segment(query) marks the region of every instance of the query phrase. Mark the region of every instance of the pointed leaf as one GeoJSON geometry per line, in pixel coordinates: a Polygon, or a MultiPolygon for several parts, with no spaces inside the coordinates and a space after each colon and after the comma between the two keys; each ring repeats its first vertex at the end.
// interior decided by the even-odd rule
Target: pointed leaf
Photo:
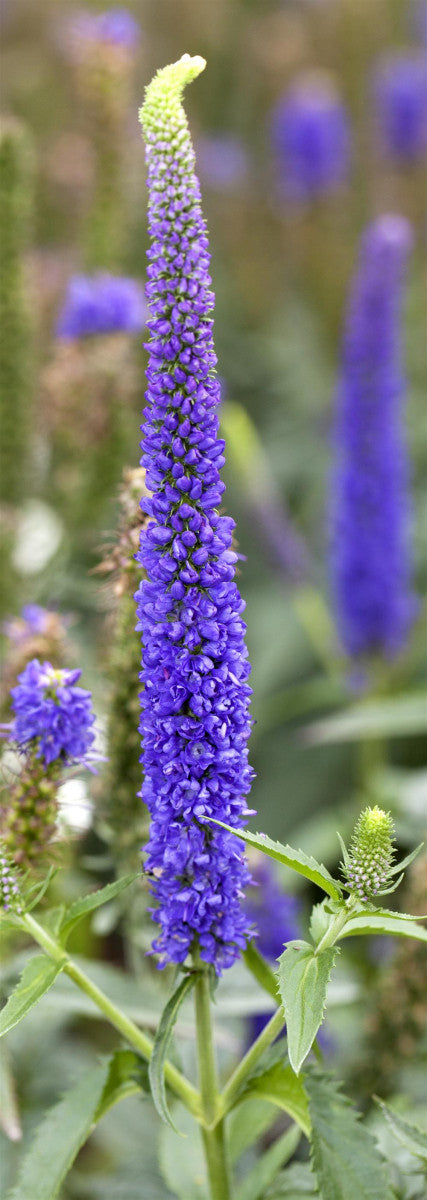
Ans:
{"type": "Polygon", "coordinates": [[[15,989],[9,998],[0,1015],[0,1037],[6,1033],[23,1019],[31,1009],[51,987],[58,974],[62,971],[64,963],[56,963],[42,954],[33,956],[25,967],[21,977],[15,989]]]}
{"type": "Polygon", "coordinates": [[[302,1132],[294,1125],[273,1143],[258,1159],[253,1168],[236,1189],[236,1200],[262,1200],[266,1189],[274,1180],[280,1170],[287,1162],[294,1153],[298,1145],[302,1132]]]}
{"type": "Polygon", "coordinates": [[[295,943],[290,943],[278,960],[278,983],[286,1018],[289,1060],[297,1076],[301,1067],[310,1050],[323,1018],[328,983],[336,954],[336,948],[327,948],[317,953],[306,943],[295,943]]]}
{"type": "Polygon", "coordinates": [[[266,992],[277,1001],[278,997],[278,990],[277,979],[274,971],[267,961],[258,950],[254,941],[250,941],[243,953],[243,957],[246,965],[259,984],[263,987],[266,992]]]}
{"type": "Polygon", "coordinates": [[[268,1101],[287,1113],[299,1126],[308,1137],[310,1125],[307,1099],[302,1079],[296,1076],[292,1068],[287,1061],[283,1047],[282,1052],[284,1061],[275,1063],[263,1072],[249,1080],[248,1084],[237,1100],[237,1104],[256,1097],[262,1100],[268,1101]]]}
{"type": "Polygon", "coordinates": [[[305,1079],[305,1086],[308,1094],[311,1123],[311,1164],[322,1200],[392,1200],[393,1194],[387,1178],[385,1167],[374,1139],[359,1120],[359,1115],[339,1089],[339,1085],[328,1075],[308,1069],[305,1079]]]}
{"type": "Polygon", "coordinates": [[[392,876],[400,872],[404,872],[423,848],[425,842],[422,842],[409,854],[400,862],[396,864],[388,870],[388,876],[392,876]]]}
{"type": "Polygon", "coordinates": [[[167,1104],[164,1076],[164,1066],[169,1044],[180,1007],[196,981],[196,974],[189,974],[184,977],[164,1008],[156,1034],[149,1066],[149,1077],[153,1101],[157,1111],[163,1120],[177,1132],[170,1116],[167,1104]]]}
{"type": "Polygon", "coordinates": [[[339,899],[341,895],[341,884],[332,878],[326,868],[310,856],[306,856],[301,850],[296,850],[288,845],[284,846],[280,842],[272,841],[265,833],[253,834],[245,830],[237,829],[212,818],[207,818],[210,822],[222,827],[239,838],[250,846],[263,852],[269,856],[294,870],[317,885],[335,899],[339,899]]]}
{"type": "Polygon", "coordinates": [[[116,1104],[122,1099],[141,1091],[149,1094],[148,1064],[132,1050],[123,1048],[116,1051],[108,1061],[108,1074],[99,1104],[97,1108],[95,1117],[96,1123],[116,1104]]]}
{"type": "Polygon", "coordinates": [[[7,1200],[51,1200],[55,1198],[67,1173],[90,1133],[108,1074],[108,1061],[89,1070],[49,1112],[39,1127],[27,1154],[23,1159],[17,1183],[7,1200]]]}
{"type": "Polygon", "coordinates": [[[105,904],[123,891],[139,876],[140,872],[134,872],[115,881],[75,901],[66,912],[61,928],[61,939],[63,943],[73,928],[87,913],[92,911],[105,904]]]}
{"type": "Polygon", "coordinates": [[[351,918],[342,931],[340,938],[373,934],[388,934],[394,936],[401,936],[427,942],[427,929],[416,924],[417,920],[422,918],[408,916],[403,914],[378,910],[372,910],[351,918]]]}
{"type": "Polygon", "coordinates": [[[415,1156],[422,1159],[423,1162],[427,1163],[427,1134],[413,1124],[408,1122],[382,1102],[378,1097],[374,1097],[376,1102],[382,1110],[395,1135],[402,1144],[415,1156]]]}

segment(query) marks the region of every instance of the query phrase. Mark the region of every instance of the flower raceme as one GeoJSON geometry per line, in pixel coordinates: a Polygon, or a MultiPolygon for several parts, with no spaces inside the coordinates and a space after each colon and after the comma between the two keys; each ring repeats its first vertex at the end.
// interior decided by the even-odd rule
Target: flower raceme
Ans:
{"type": "Polygon", "coordinates": [[[243,604],[233,577],[237,556],[231,546],[233,521],[218,512],[224,488],[219,472],[224,460],[224,443],[218,436],[219,384],[214,374],[216,362],[212,334],[214,298],[210,290],[209,251],[191,140],[180,96],[186,84],[201,72],[205,60],[188,56],[159,72],[147,90],[140,118],[147,147],[150,239],[147,296],[151,310],[147,402],[144,417],[141,461],[152,498],[142,504],[152,519],[142,534],[138,559],[147,574],[136,595],[139,626],[143,639],[141,728],[145,777],[142,794],[152,816],[146,863],[158,907],[153,912],[161,931],[153,945],[163,962],[182,962],[197,945],[202,959],[213,964],[217,973],[232,963],[245,943],[250,924],[239,903],[249,873],[233,834],[213,829],[204,819],[213,815],[240,827],[247,812],[244,799],[252,780],[246,745],[250,730],[247,650],[244,641],[243,604]]]}
{"type": "Polygon", "coordinates": [[[401,360],[401,310],[405,270],[412,241],[411,229],[405,218],[387,214],[377,219],[363,234],[359,264],[351,289],[345,329],[341,373],[337,396],[335,436],[335,460],[331,487],[332,578],[338,624],[345,649],[350,656],[377,654],[393,655],[402,647],[415,611],[410,586],[408,467],[401,412],[404,384],[401,360]]]}
{"type": "Polygon", "coordinates": [[[309,202],[332,192],[344,182],[348,174],[350,157],[350,131],[346,111],[336,90],[333,80],[319,72],[304,74],[298,77],[284,96],[278,103],[273,113],[271,132],[279,175],[286,196],[294,202],[309,202]]]}
{"type": "Polygon", "coordinates": [[[84,761],[94,741],[93,723],[94,719],[90,692],[75,685],[81,674],[80,670],[55,669],[48,661],[42,664],[34,658],[19,677],[17,685],[12,691],[12,704],[15,714],[11,735],[21,749],[34,748],[36,756],[48,764],[58,760],[68,765],[84,761]]]}

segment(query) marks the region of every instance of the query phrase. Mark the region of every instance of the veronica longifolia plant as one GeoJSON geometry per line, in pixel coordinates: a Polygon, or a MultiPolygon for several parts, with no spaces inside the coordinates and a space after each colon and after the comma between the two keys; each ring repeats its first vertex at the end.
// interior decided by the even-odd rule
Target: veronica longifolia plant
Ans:
{"type": "MultiPolygon", "coordinates": [[[[410,916],[374,906],[374,897],[394,889],[396,877],[415,855],[395,866],[391,816],[377,807],[360,816],[338,880],[311,856],[243,828],[251,773],[247,760],[249,684],[241,599],[234,580],[236,555],[231,545],[232,521],[218,512],[224,490],[219,475],[224,446],[219,438],[208,246],[190,137],[181,101],[182,88],[204,68],[204,59],[186,57],[158,73],[147,91],[141,119],[147,145],[150,235],[148,299],[151,307],[147,402],[142,447],[150,496],[138,559],[146,574],[137,594],[139,624],[143,634],[144,797],[153,819],[146,862],[156,903],[154,918],[159,928],[154,947],[162,963],[175,963],[182,975],[162,1012],[154,1039],[140,1029],[91,979],[67,951],[68,936],[83,916],[128,887],[136,877],[127,875],[39,921],[31,913],[41,896],[14,861],[10,846],[0,854],[0,878],[5,924],[31,935],[44,953],[31,959],[0,1017],[0,1033],[12,1029],[64,971],[132,1049],[118,1049],[73,1087],[48,1120],[49,1133],[59,1129],[58,1153],[42,1154],[43,1126],[25,1160],[14,1200],[34,1194],[53,1199],[80,1146],[104,1112],[125,1096],[149,1090],[159,1115],[170,1126],[167,1090],[182,1103],[200,1126],[204,1161],[200,1166],[190,1124],[188,1153],[170,1157],[175,1169],[167,1184],[182,1198],[197,1194],[205,1200],[259,1200],[295,1150],[302,1132],[311,1139],[315,1191],[338,1200],[391,1200],[391,1188],[374,1143],[329,1075],[305,1064],[320,1025],[339,942],[347,936],[381,932],[427,940],[427,934],[410,916]],[[313,909],[308,939],[289,940],[289,906],[275,901],[277,972],[250,941],[252,925],[240,902],[248,874],[239,840],[310,880],[325,896],[313,909]],[[211,992],[217,976],[239,956],[267,994],[272,1015],[220,1091],[212,1035],[211,992]],[[198,1086],[166,1057],[178,1010],[192,989],[195,997],[198,1086]],[[233,1175],[230,1164],[266,1130],[265,1105],[246,1107],[244,1100],[269,1101],[272,1127],[278,1110],[287,1112],[293,1123],[244,1177],[233,1175]],[[274,1042],[286,1022],[287,1037],[274,1042]],[[239,1108],[234,1124],[228,1115],[239,1108]]],[[[92,721],[88,695],[75,688],[76,677],[33,661],[15,689],[16,736],[32,747],[35,762],[80,758],[91,747],[92,721]]],[[[308,1195],[314,1182],[302,1167],[308,1195]]],[[[186,1113],[173,1112],[180,1127],[186,1113]]]]}

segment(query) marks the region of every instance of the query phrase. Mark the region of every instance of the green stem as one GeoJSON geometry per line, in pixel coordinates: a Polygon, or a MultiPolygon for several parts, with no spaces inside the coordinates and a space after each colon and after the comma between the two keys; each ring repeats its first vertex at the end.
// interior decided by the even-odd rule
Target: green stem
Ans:
{"type": "Polygon", "coordinates": [[[198,1064],[201,1100],[205,1126],[201,1132],[208,1174],[211,1200],[230,1200],[231,1196],[229,1175],[226,1150],[224,1124],[222,1120],[218,1120],[219,1098],[211,1016],[209,976],[206,970],[199,971],[195,987],[195,1009],[198,1064]]]}
{"type": "Polygon", "coordinates": [[[352,896],[346,902],[344,907],[340,911],[331,923],[316,948],[315,953],[316,955],[325,949],[333,946],[337,940],[342,930],[346,924],[358,899],[352,896]]]}
{"type": "MultiPolygon", "coordinates": [[[[82,969],[67,956],[62,948],[52,937],[28,912],[21,919],[23,925],[50,958],[57,962],[61,962],[63,970],[92,1001],[110,1023],[147,1062],[151,1057],[153,1046],[152,1040],[133,1023],[89,978],[82,969]]],[[[200,1099],[197,1091],[169,1061],[165,1062],[165,1078],[172,1091],[177,1095],[196,1118],[200,1118],[200,1099]]]]}
{"type": "Polygon", "coordinates": [[[229,1111],[240,1092],[244,1083],[253,1070],[266,1048],[272,1043],[283,1027],[286,1020],[281,1006],[273,1015],[259,1036],[250,1048],[230,1078],[222,1094],[221,1103],[221,1116],[229,1111]]]}

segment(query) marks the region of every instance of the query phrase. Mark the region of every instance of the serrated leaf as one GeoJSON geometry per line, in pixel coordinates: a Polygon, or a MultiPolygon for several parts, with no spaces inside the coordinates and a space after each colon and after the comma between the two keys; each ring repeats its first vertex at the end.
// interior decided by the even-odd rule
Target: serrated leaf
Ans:
{"type": "Polygon", "coordinates": [[[423,1162],[427,1163],[427,1134],[392,1110],[378,1097],[373,1097],[383,1112],[395,1135],[402,1144],[415,1156],[422,1159],[423,1162]]]}
{"type": "Polygon", "coordinates": [[[339,899],[341,895],[341,886],[339,882],[333,879],[325,867],[310,856],[305,855],[302,850],[296,850],[288,845],[284,846],[279,842],[271,840],[268,836],[262,833],[258,834],[253,834],[245,830],[236,829],[220,821],[208,818],[210,822],[222,827],[239,838],[250,846],[263,852],[269,856],[287,866],[319,886],[322,890],[335,899],[339,899]]]}
{"type": "Polygon", "coordinates": [[[25,967],[17,985],[0,1014],[0,1037],[5,1034],[23,1019],[32,1008],[45,994],[49,990],[57,976],[63,968],[63,963],[56,963],[43,954],[32,957],[25,967]]]}
{"type": "Polygon", "coordinates": [[[310,1050],[322,1021],[326,999],[327,987],[336,954],[336,948],[330,947],[316,953],[308,943],[292,942],[285,950],[278,960],[278,983],[286,1018],[289,1060],[297,1076],[310,1050]]]}
{"type": "Polygon", "coordinates": [[[7,1200],[50,1200],[54,1200],[67,1173],[90,1133],[108,1074],[108,1063],[106,1062],[88,1071],[49,1112],[38,1128],[34,1140],[22,1162],[17,1184],[10,1194],[7,1200]]]}
{"type": "Polygon", "coordinates": [[[61,927],[61,939],[63,943],[73,928],[85,915],[110,901],[124,890],[139,876],[139,872],[135,872],[115,881],[75,901],[66,912],[61,927]]]}
{"type": "Polygon", "coordinates": [[[243,953],[243,958],[246,965],[251,973],[267,993],[277,1001],[278,995],[277,979],[274,971],[268,962],[258,950],[254,941],[250,941],[243,953]]]}
{"type": "Polygon", "coordinates": [[[427,942],[427,929],[416,924],[418,918],[392,912],[388,913],[376,910],[371,912],[360,914],[350,919],[340,935],[340,939],[350,936],[360,936],[372,934],[384,934],[412,938],[422,941],[427,942]]]}
{"type": "Polygon", "coordinates": [[[305,728],[303,735],[306,742],[311,745],[365,740],[370,738],[414,736],[427,730],[427,693],[421,692],[417,695],[411,694],[355,705],[343,712],[316,722],[305,728]]]}
{"type": "Polygon", "coordinates": [[[237,1188],[235,1194],[236,1200],[261,1200],[265,1193],[265,1189],[272,1183],[280,1170],[286,1163],[296,1150],[301,1136],[301,1132],[296,1125],[289,1129],[270,1146],[257,1161],[252,1169],[237,1188]]]}
{"type": "Polygon", "coordinates": [[[196,975],[189,974],[184,977],[178,987],[171,996],[162,1013],[157,1031],[149,1064],[149,1077],[153,1101],[157,1111],[161,1117],[174,1131],[178,1132],[171,1118],[167,1104],[164,1076],[164,1066],[170,1041],[179,1010],[186,997],[196,982],[196,975]]]}
{"type": "Polygon", "coordinates": [[[275,1063],[262,1073],[252,1078],[238,1099],[237,1104],[255,1097],[268,1101],[287,1113],[299,1126],[308,1137],[310,1128],[307,1099],[302,1079],[296,1076],[291,1066],[285,1061],[275,1063]]]}
{"type": "Polygon", "coordinates": [[[339,1089],[339,1085],[330,1076],[309,1070],[305,1078],[311,1121],[311,1164],[322,1200],[394,1200],[384,1165],[374,1139],[359,1120],[359,1115],[339,1089]]]}

